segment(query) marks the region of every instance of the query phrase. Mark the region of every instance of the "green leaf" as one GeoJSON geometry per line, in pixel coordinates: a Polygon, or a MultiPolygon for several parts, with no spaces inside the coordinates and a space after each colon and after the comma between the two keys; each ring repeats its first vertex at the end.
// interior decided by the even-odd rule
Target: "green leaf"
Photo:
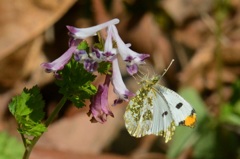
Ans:
{"type": "Polygon", "coordinates": [[[34,86],[33,88],[29,89],[24,88],[23,92],[18,96],[14,97],[9,105],[9,109],[15,118],[19,126],[18,131],[22,134],[29,136],[37,136],[41,135],[45,130],[46,132],[46,128],[41,122],[41,121],[44,117],[44,113],[45,114],[43,111],[44,106],[44,102],[42,99],[42,95],[41,95],[38,87],[34,86]]]}
{"type": "Polygon", "coordinates": [[[237,80],[232,86],[233,91],[232,96],[229,102],[228,103],[224,103],[220,108],[219,119],[221,123],[234,125],[235,126],[240,126],[240,101],[239,97],[240,91],[240,80],[237,80]]]}
{"type": "Polygon", "coordinates": [[[221,108],[219,117],[219,121],[223,123],[231,124],[233,125],[240,126],[240,118],[239,114],[235,113],[234,109],[235,110],[238,110],[233,108],[236,108],[229,103],[226,104],[224,104],[221,108]]]}
{"type": "Polygon", "coordinates": [[[107,62],[101,62],[100,64],[99,62],[98,72],[102,74],[110,74],[111,72],[110,71],[111,67],[111,63],[107,62]]]}
{"type": "Polygon", "coordinates": [[[239,156],[239,151],[238,153],[239,147],[239,143],[238,139],[239,137],[240,136],[235,133],[233,133],[221,125],[219,124],[215,126],[210,128],[211,127],[203,127],[204,131],[202,131],[201,135],[197,141],[194,145],[192,154],[192,158],[197,159],[219,159],[234,158],[238,158],[239,156]]]}
{"type": "Polygon", "coordinates": [[[83,40],[85,41],[83,41],[78,45],[77,49],[80,50],[86,50],[87,53],[89,51],[89,47],[87,41],[83,40]]]}
{"type": "Polygon", "coordinates": [[[194,158],[198,159],[202,159],[202,158],[206,159],[210,159],[214,158],[214,148],[216,144],[216,130],[212,130],[207,132],[203,135],[201,137],[195,145],[194,148],[193,154],[194,158]]]}
{"type": "Polygon", "coordinates": [[[84,69],[83,64],[76,62],[73,58],[64,68],[63,70],[59,72],[61,77],[61,80],[56,81],[57,84],[60,88],[59,92],[65,96],[69,100],[77,107],[79,108],[83,107],[86,99],[90,99],[91,96],[95,94],[97,90],[95,86],[91,84],[94,80],[96,76],[91,73],[88,72],[84,69]]]}
{"type": "Polygon", "coordinates": [[[26,108],[26,103],[28,99],[29,101],[30,95],[24,92],[22,92],[21,96],[19,96],[13,97],[12,101],[9,105],[9,109],[11,113],[15,116],[15,115],[20,116],[22,116],[27,115],[31,113],[31,109],[27,107],[26,108]]]}
{"type": "Polygon", "coordinates": [[[240,100],[239,100],[235,102],[234,108],[233,108],[235,113],[240,116],[240,100]]]}
{"type": "Polygon", "coordinates": [[[231,101],[230,101],[232,105],[233,105],[239,101],[240,99],[239,100],[240,88],[240,79],[239,79],[233,84],[232,89],[233,87],[233,93],[231,94],[233,94],[231,98],[231,101]]]}
{"type": "Polygon", "coordinates": [[[94,46],[94,48],[98,48],[99,50],[103,50],[104,49],[102,44],[100,43],[95,43],[94,46]]]}
{"type": "Polygon", "coordinates": [[[21,158],[24,152],[24,148],[22,144],[14,137],[10,136],[8,133],[4,132],[0,132],[0,158],[3,159],[17,159],[21,158]]]}
{"type": "Polygon", "coordinates": [[[97,36],[98,34],[98,39],[99,43],[95,42],[97,43],[94,43],[94,48],[97,48],[102,51],[104,50],[104,41],[102,37],[101,39],[101,35],[98,31],[97,36]]]}

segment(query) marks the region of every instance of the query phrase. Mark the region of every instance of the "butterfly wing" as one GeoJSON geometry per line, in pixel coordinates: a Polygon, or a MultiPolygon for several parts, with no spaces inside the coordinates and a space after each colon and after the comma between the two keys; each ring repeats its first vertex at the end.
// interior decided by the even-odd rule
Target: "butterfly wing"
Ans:
{"type": "Polygon", "coordinates": [[[127,129],[130,134],[135,137],[140,137],[151,134],[160,135],[164,137],[166,142],[170,140],[174,132],[175,128],[175,126],[173,118],[171,114],[171,111],[163,95],[156,89],[152,87],[142,87],[138,92],[137,90],[136,96],[130,101],[128,107],[127,105],[126,111],[124,115],[125,123],[127,129]]]}
{"type": "Polygon", "coordinates": [[[176,126],[181,125],[187,126],[189,127],[193,127],[196,121],[196,115],[195,111],[191,105],[188,102],[175,92],[163,86],[159,85],[155,85],[154,88],[164,97],[171,112],[172,117],[176,126]]]}

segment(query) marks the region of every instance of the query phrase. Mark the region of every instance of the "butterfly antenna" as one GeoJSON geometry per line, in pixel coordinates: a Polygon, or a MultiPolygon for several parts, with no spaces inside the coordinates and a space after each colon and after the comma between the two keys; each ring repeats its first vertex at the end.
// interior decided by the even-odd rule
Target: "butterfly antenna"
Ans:
{"type": "MultiPolygon", "coordinates": [[[[132,76],[137,82],[137,77],[136,79],[135,75],[132,75],[132,76]]],[[[139,75],[138,74],[138,76],[139,76],[139,75]]]]}
{"type": "MultiPolygon", "coordinates": [[[[139,72],[143,77],[144,75],[144,73],[140,70],[138,70],[138,74],[139,72]]],[[[140,76],[139,73],[138,76],[140,76]]]]}
{"type": "Polygon", "coordinates": [[[147,66],[151,69],[148,69],[148,76],[150,76],[153,72],[154,76],[156,74],[154,70],[154,67],[152,65],[148,64],[145,65],[147,66]],[[149,71],[152,70],[152,72],[149,71]]]}
{"type": "Polygon", "coordinates": [[[172,60],[167,68],[165,69],[164,70],[163,74],[160,76],[163,77],[164,76],[174,61],[174,59],[172,59],[172,60]]]}

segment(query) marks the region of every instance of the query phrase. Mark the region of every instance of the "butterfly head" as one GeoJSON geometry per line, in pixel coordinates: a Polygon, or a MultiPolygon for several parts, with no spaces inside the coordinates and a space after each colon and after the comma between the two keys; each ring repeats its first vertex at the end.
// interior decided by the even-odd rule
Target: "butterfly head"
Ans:
{"type": "Polygon", "coordinates": [[[153,84],[155,84],[160,80],[160,76],[153,76],[151,80],[153,84]]]}
{"type": "Polygon", "coordinates": [[[145,77],[137,84],[139,84],[143,87],[151,87],[157,83],[160,79],[160,76],[154,76],[151,78],[145,77]]]}

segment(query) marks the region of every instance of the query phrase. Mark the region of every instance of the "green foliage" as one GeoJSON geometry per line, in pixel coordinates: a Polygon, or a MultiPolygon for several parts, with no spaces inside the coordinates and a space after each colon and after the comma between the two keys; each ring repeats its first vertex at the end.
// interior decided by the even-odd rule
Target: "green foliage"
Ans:
{"type": "Polygon", "coordinates": [[[192,148],[192,158],[197,159],[210,159],[239,158],[239,151],[240,145],[238,141],[238,135],[236,132],[240,125],[240,101],[239,96],[240,84],[238,80],[233,86],[234,91],[231,100],[227,103],[223,103],[220,108],[219,116],[215,117],[213,116],[209,116],[205,109],[206,107],[200,97],[194,89],[187,88],[183,89],[179,92],[195,109],[197,114],[197,120],[196,127],[192,129],[189,129],[185,127],[178,127],[168,151],[168,158],[177,158],[181,153],[190,148],[192,148]]]}
{"type": "Polygon", "coordinates": [[[227,0],[220,0],[222,1],[217,0],[214,4],[214,8],[215,8],[214,12],[215,18],[218,23],[222,23],[224,19],[226,19],[230,12],[231,8],[230,2],[227,0]]]}
{"type": "Polygon", "coordinates": [[[194,148],[193,155],[195,159],[203,159],[201,158],[208,159],[220,159],[233,158],[237,158],[238,154],[239,147],[238,138],[237,134],[233,133],[227,129],[227,128],[220,124],[213,127],[212,127],[207,130],[207,129],[203,127],[205,130],[201,132],[201,136],[200,137],[196,142],[193,148],[194,148]]]}
{"type": "Polygon", "coordinates": [[[223,105],[222,106],[220,112],[220,122],[233,125],[240,126],[240,101],[234,105],[230,104],[231,103],[226,103],[223,105]]]}
{"type": "Polygon", "coordinates": [[[89,47],[87,42],[86,41],[82,41],[78,46],[77,49],[80,50],[86,50],[84,51],[89,52],[89,47]]]}
{"type": "Polygon", "coordinates": [[[240,80],[238,80],[233,84],[232,88],[233,90],[233,94],[229,102],[227,103],[223,103],[222,108],[221,106],[220,112],[219,121],[224,124],[228,124],[236,126],[240,126],[240,97],[239,99],[240,91],[240,80]]]}
{"type": "MultiPolygon", "coordinates": [[[[83,64],[76,62],[73,58],[64,68],[63,70],[59,71],[59,75],[61,76],[61,80],[56,81],[57,84],[60,88],[59,92],[65,96],[69,100],[77,107],[79,108],[83,107],[86,99],[90,99],[96,92],[97,91],[95,86],[91,84],[94,80],[96,76],[89,72],[85,70],[83,64]]],[[[102,74],[108,74],[111,67],[111,64],[108,62],[101,62],[100,64],[99,62],[98,72],[102,74]]],[[[86,41],[82,41],[78,46],[79,51],[80,50],[84,50],[89,53],[90,49],[88,44],[86,41]]],[[[102,40],[99,35],[98,39],[99,38],[100,43],[95,43],[94,47],[99,48],[97,49],[103,50],[103,44],[102,40]]]]}
{"type": "Polygon", "coordinates": [[[45,130],[46,132],[46,127],[41,122],[44,116],[43,107],[44,109],[44,102],[42,99],[42,95],[41,95],[38,87],[34,85],[34,87],[28,90],[29,89],[24,88],[23,92],[20,95],[13,97],[11,102],[9,105],[9,109],[15,118],[19,126],[18,131],[22,134],[29,136],[35,136],[33,137],[40,136],[45,130]]]}
{"type": "Polygon", "coordinates": [[[12,137],[5,132],[0,132],[0,158],[3,159],[16,159],[21,158],[21,155],[22,157],[24,151],[24,147],[22,145],[16,138],[12,137]]]}
{"type": "Polygon", "coordinates": [[[230,101],[232,105],[233,105],[239,102],[240,100],[239,95],[240,97],[240,79],[239,79],[233,84],[232,88],[233,90],[233,94],[230,101]]]}
{"type": "Polygon", "coordinates": [[[62,79],[56,81],[56,83],[60,88],[59,92],[65,96],[66,97],[72,102],[73,102],[76,107],[80,108],[84,106],[84,103],[86,99],[90,99],[90,97],[96,93],[96,88],[95,86],[91,84],[94,80],[96,76],[91,73],[88,72],[84,69],[83,64],[81,64],[72,59],[64,68],[63,70],[59,72],[60,75],[62,79]]]}
{"type": "Polygon", "coordinates": [[[94,45],[93,46],[98,49],[102,51],[104,50],[104,39],[102,39],[101,35],[98,31],[97,36],[98,34],[98,40],[99,42],[94,43],[94,45]]]}
{"type": "Polygon", "coordinates": [[[102,74],[110,74],[111,72],[110,71],[111,67],[111,63],[107,62],[101,62],[100,64],[99,62],[98,72],[102,74]]]}

